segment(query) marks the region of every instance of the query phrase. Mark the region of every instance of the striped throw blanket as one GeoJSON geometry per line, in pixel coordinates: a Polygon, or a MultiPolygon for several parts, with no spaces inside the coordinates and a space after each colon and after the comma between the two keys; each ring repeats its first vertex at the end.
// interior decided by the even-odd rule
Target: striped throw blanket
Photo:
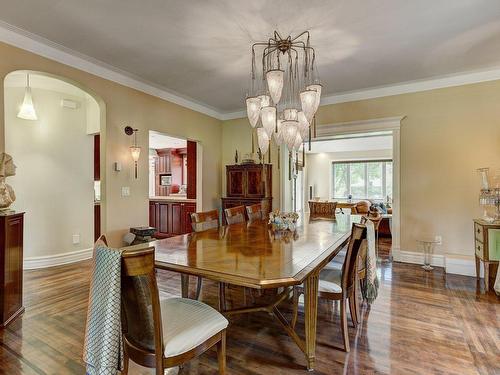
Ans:
{"type": "Polygon", "coordinates": [[[378,294],[379,282],[377,274],[377,264],[376,249],[375,247],[376,243],[374,224],[368,219],[365,224],[367,229],[367,245],[366,268],[366,282],[362,284],[362,293],[363,297],[369,304],[373,303],[376,298],[378,294]]]}
{"type": "Polygon", "coordinates": [[[103,244],[96,244],[93,261],[89,299],[83,359],[87,366],[86,375],[116,375],[117,371],[123,369],[123,351],[121,325],[121,252],[107,247],[103,244]]]}

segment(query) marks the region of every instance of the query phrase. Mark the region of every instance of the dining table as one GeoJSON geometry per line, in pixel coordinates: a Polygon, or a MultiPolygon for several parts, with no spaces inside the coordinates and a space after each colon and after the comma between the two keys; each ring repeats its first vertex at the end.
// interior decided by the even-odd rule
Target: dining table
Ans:
{"type": "Polygon", "coordinates": [[[273,315],[305,355],[308,370],[313,370],[315,363],[319,274],[322,268],[335,257],[348,242],[353,222],[358,222],[359,218],[354,215],[338,215],[333,219],[317,219],[305,215],[300,217],[294,231],[276,231],[271,228],[266,220],[247,222],[176,236],[151,242],[147,245],[155,247],[155,267],[159,269],[178,272],[185,276],[192,275],[217,281],[221,289],[219,307],[222,313],[228,316],[238,313],[250,313],[265,311],[273,315]],[[228,310],[225,305],[223,289],[227,285],[235,285],[259,290],[270,289],[276,290],[276,299],[270,304],[263,306],[251,306],[233,310],[228,310]],[[293,286],[304,285],[304,319],[305,333],[302,339],[279,309],[279,304],[288,298],[293,286]]]}

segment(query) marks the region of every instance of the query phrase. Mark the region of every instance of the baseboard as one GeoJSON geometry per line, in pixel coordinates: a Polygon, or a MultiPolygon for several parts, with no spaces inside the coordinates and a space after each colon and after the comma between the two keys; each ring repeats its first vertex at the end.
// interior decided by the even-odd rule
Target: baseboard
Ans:
{"type": "Polygon", "coordinates": [[[76,262],[92,258],[93,248],[86,249],[75,251],[69,253],[35,257],[25,258],[23,262],[24,269],[27,270],[44,268],[57,266],[76,262]]]}
{"type": "MultiPolygon", "coordinates": [[[[475,257],[462,256],[458,255],[450,255],[452,254],[446,256],[446,273],[462,275],[476,277],[475,262],[475,257]]],[[[481,261],[480,277],[484,277],[483,263],[481,261]]]]}
{"type": "MultiPolygon", "coordinates": [[[[464,256],[452,254],[433,254],[431,258],[431,265],[445,268],[445,272],[448,274],[455,274],[469,276],[476,276],[475,265],[475,261],[474,257],[464,256]]],[[[423,264],[424,258],[424,254],[420,252],[408,251],[397,249],[392,249],[393,260],[398,262],[416,264],[423,264]]],[[[483,277],[484,272],[483,267],[481,263],[480,277],[483,277]]]]}
{"type": "MultiPolygon", "coordinates": [[[[392,253],[394,261],[405,263],[418,264],[424,264],[424,254],[420,252],[416,252],[401,250],[393,249],[392,253]]],[[[431,258],[431,265],[437,267],[445,267],[445,257],[440,254],[433,254],[431,258]]]]}

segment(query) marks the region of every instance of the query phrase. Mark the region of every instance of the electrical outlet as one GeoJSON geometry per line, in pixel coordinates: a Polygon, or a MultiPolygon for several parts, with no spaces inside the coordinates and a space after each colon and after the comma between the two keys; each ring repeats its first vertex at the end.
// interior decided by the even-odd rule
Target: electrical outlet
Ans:
{"type": "Polygon", "coordinates": [[[121,190],[121,196],[124,197],[130,196],[130,187],[122,187],[121,190]]]}
{"type": "Polygon", "coordinates": [[[80,235],[78,234],[73,234],[72,239],[74,245],[79,244],[80,242],[80,235]]]}
{"type": "Polygon", "coordinates": [[[441,235],[437,235],[435,236],[435,240],[437,244],[438,245],[442,245],[442,237],[441,235]]]}

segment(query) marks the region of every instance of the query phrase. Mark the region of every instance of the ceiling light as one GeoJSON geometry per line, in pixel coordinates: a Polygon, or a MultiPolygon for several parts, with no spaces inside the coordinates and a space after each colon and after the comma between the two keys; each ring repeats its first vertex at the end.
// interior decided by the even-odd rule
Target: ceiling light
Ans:
{"type": "Polygon", "coordinates": [[[37,120],[37,115],[33,103],[31,89],[29,81],[29,74],[27,74],[27,83],[24,96],[23,102],[17,115],[17,117],[22,119],[29,120],[33,120],[31,121],[37,120]]]}
{"type": "MultiPolygon", "coordinates": [[[[284,39],[276,30],[272,37],[266,41],[254,43],[252,47],[252,55],[251,78],[249,93],[246,100],[248,118],[252,127],[257,127],[259,116],[255,113],[260,111],[260,118],[270,140],[273,137],[278,146],[282,143],[286,143],[289,151],[293,151],[298,132],[302,142],[310,135],[309,127],[319,106],[322,89],[315,64],[316,60],[315,50],[310,44],[310,33],[306,31],[294,37],[289,36],[284,39]]],[[[254,136],[252,131],[252,146],[254,136]]]]}

